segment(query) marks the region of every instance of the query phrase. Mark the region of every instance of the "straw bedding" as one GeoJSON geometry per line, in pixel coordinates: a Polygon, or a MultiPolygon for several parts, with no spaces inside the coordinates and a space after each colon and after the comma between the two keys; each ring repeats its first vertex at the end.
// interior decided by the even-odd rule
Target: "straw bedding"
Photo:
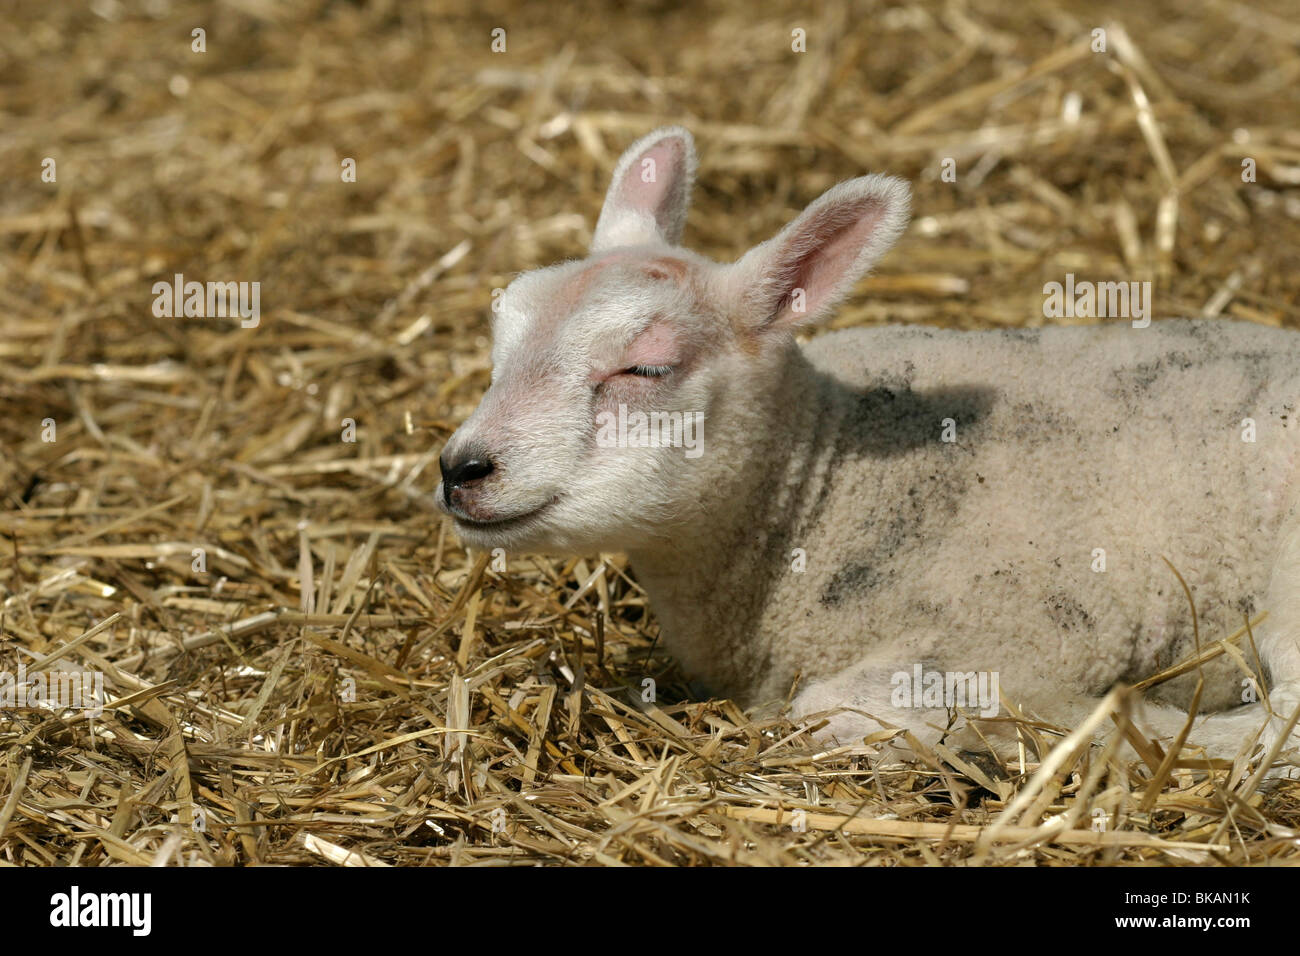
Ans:
{"type": "Polygon", "coordinates": [[[703,161],[687,244],[727,260],[770,234],[828,185],[873,169],[914,181],[917,217],[907,236],[833,321],[838,327],[897,320],[969,328],[1044,324],[1042,285],[1067,273],[1156,283],[1156,316],[1201,315],[1299,325],[1300,25],[1288,3],[1029,3],[615,4],[599,15],[529,4],[95,0],[87,5],[17,0],[0,40],[0,671],[101,673],[108,702],[100,717],[36,704],[0,711],[0,864],[642,865],[1249,864],[1300,860],[1298,785],[1262,788],[1245,765],[1208,771],[1138,742],[1141,760],[1117,749],[1129,697],[1117,692],[1086,728],[1054,728],[1023,715],[1021,759],[927,750],[881,736],[826,750],[785,721],[754,722],[727,701],[699,702],[657,644],[654,616],[620,555],[563,560],[466,554],[429,500],[442,444],[488,383],[488,306],[513,272],[584,253],[614,158],[637,135],[665,121],[691,127],[703,161]],[[156,315],[155,282],[260,282],[259,321],[156,315]],[[1088,746],[1086,733],[1109,728],[1108,746],[1088,746]],[[806,30],[807,53],[791,51],[794,29],[806,30]]]}

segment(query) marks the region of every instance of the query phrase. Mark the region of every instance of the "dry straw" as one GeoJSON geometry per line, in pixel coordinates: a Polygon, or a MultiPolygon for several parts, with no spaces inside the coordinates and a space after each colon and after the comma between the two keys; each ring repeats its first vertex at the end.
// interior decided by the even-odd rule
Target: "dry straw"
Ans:
{"type": "MultiPolygon", "coordinates": [[[[0,865],[307,864],[358,866],[453,864],[1247,864],[1297,860],[1297,786],[1265,787],[1245,759],[1215,769],[1135,730],[1132,694],[1116,690],[1080,728],[1055,728],[1013,708],[1025,747],[1012,763],[881,734],[826,750],[786,720],[755,721],[726,701],[695,702],[660,646],[645,597],[621,557],[513,558],[504,572],[465,552],[429,502],[439,446],[486,386],[490,295],[517,270],[583,254],[615,156],[633,137],[665,121],[689,124],[700,141],[703,177],[686,240],[723,259],[768,236],[826,186],[872,169],[915,181],[917,219],[902,243],[834,320],[839,327],[895,320],[972,327],[1043,325],[1042,284],[1072,271],[1096,280],[1153,280],[1157,315],[1200,315],[1297,325],[1300,221],[1300,27],[1289,5],[1149,3],[1102,23],[1096,4],[1011,3],[618,5],[598,17],[545,5],[94,2],[86,6],[18,0],[0,40],[0,668],[40,673],[83,667],[103,675],[108,702],[101,716],[23,706],[0,718],[0,865]],[[260,322],[154,316],[152,284],[180,274],[193,281],[261,282],[260,322]],[[806,30],[808,53],[791,52],[793,29],[806,30]],[[493,28],[506,29],[506,53],[490,50],[493,28]],[[643,701],[644,678],[656,680],[659,703],[643,701]]],[[[1203,652],[1252,665],[1248,636],[1203,635],[1203,652]]]]}

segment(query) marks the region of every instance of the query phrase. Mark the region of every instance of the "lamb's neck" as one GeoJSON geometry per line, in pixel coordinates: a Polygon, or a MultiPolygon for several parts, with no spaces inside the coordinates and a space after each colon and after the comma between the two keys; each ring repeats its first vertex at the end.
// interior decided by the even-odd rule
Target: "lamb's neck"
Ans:
{"type": "Polygon", "coordinates": [[[704,452],[726,457],[698,510],[681,518],[655,545],[629,551],[632,567],[645,587],[666,643],[689,672],[702,676],[714,691],[728,693],[754,684],[766,661],[766,638],[760,626],[766,602],[773,600],[800,560],[796,549],[805,548],[830,474],[837,415],[836,386],[815,371],[794,347],[776,375],[778,385],[749,400],[730,403],[735,412],[714,428],[713,435],[735,436],[734,442],[704,452]]]}

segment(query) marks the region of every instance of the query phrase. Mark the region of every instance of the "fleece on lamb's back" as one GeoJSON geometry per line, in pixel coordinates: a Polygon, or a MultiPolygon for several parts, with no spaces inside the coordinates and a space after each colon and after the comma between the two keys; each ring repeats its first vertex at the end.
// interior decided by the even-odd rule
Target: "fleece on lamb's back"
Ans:
{"type": "MultiPolygon", "coordinates": [[[[884,718],[879,690],[920,661],[927,672],[997,672],[1004,693],[1038,711],[1075,719],[1116,681],[1135,682],[1193,653],[1193,627],[1186,597],[1165,557],[1191,586],[1204,641],[1226,635],[1264,607],[1300,436],[1300,336],[1260,326],[1206,321],[1168,321],[1137,330],[1127,325],[977,334],[910,328],[858,330],[819,337],[806,351],[811,364],[850,388],[827,387],[836,423],[825,450],[800,453],[827,456],[830,490],[791,536],[817,542],[808,555],[809,586],[779,587],[771,612],[774,694],[797,669],[854,673],[802,701],[807,708],[853,702],[884,718]],[[812,668],[805,648],[790,653],[780,637],[811,611],[830,622],[816,648],[829,664],[812,668]]],[[[1226,655],[1206,666],[1202,712],[1227,709],[1243,702],[1244,674],[1226,655]]],[[[1186,708],[1196,673],[1155,688],[1153,699],[1186,708]]]]}
{"type": "MultiPolygon", "coordinates": [[[[835,186],[774,237],[732,264],[718,264],[678,246],[696,163],[689,133],[669,127],[634,143],[618,164],[587,259],[527,273],[509,286],[494,317],[493,382],[482,403],[443,450],[439,500],[473,546],[568,551],[625,549],[650,598],[668,646],[707,688],[755,705],[782,700],[797,682],[796,714],[843,707],[830,730],[848,734],[876,728],[868,714],[934,737],[948,716],[899,697],[899,677],[916,671],[995,674],[1003,697],[1048,719],[1071,724],[1113,683],[1145,677],[1190,651],[1192,617],[1166,556],[1191,586],[1203,635],[1217,637],[1263,607],[1270,615],[1255,635],[1277,710],[1300,702],[1300,536],[1294,475],[1300,336],[1238,323],[1185,322],[974,333],[896,327],[846,330],[797,347],[790,331],[823,318],[901,233],[907,219],[908,187],[898,180],[872,175],[835,186]],[[675,447],[602,441],[599,423],[630,409],[700,416],[706,427],[703,454],[691,458],[675,447]]],[[[1259,705],[1225,710],[1243,699],[1243,673],[1226,657],[1209,667],[1201,711],[1216,710],[1192,735],[1216,755],[1233,756],[1266,723],[1259,705]]],[[[1190,690],[1189,678],[1163,685],[1145,716],[1159,735],[1177,733],[1190,690]]]]}

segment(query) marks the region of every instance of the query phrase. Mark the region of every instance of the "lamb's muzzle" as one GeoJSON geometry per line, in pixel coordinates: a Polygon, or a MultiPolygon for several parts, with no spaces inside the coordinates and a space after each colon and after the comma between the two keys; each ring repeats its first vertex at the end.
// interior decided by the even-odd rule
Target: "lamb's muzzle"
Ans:
{"type": "Polygon", "coordinates": [[[443,483],[444,499],[449,507],[456,507],[457,499],[461,497],[461,492],[492,473],[495,465],[488,459],[477,457],[466,458],[449,465],[444,457],[440,457],[439,462],[443,483]]]}

